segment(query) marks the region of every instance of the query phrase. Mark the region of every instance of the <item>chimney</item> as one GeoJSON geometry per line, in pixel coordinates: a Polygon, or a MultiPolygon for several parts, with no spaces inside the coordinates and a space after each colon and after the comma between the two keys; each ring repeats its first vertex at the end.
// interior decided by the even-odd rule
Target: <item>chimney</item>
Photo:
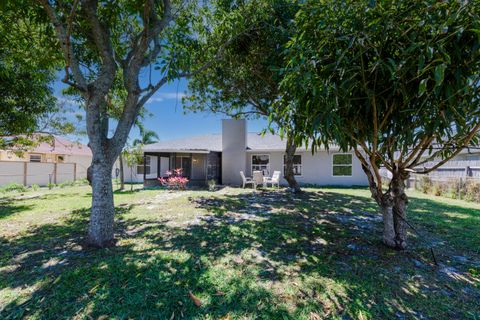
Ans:
{"type": "Polygon", "coordinates": [[[247,133],[247,125],[245,119],[222,119],[222,183],[229,185],[233,184],[238,185],[242,182],[240,174],[240,171],[246,172],[246,161],[247,133]]]}

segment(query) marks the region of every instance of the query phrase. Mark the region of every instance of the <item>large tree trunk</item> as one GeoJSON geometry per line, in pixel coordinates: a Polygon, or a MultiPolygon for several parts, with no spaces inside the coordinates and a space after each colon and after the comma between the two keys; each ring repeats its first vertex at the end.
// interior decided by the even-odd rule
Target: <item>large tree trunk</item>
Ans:
{"type": "Polygon", "coordinates": [[[372,173],[366,164],[362,164],[362,169],[366,174],[369,182],[369,186],[372,196],[379,206],[383,217],[383,241],[386,246],[400,250],[405,249],[407,245],[406,238],[407,238],[406,221],[406,211],[407,197],[405,193],[405,180],[409,178],[408,173],[396,170],[391,174],[393,175],[387,192],[383,193],[381,186],[377,185],[372,173]]]}
{"type": "Polygon", "coordinates": [[[407,246],[407,236],[406,213],[407,196],[405,193],[405,180],[399,173],[394,173],[390,186],[389,191],[383,195],[380,203],[379,203],[383,217],[383,242],[389,247],[399,250],[404,250],[407,246]]]}
{"type": "Polygon", "coordinates": [[[285,160],[285,175],[284,177],[288,183],[291,190],[295,193],[301,192],[301,189],[298,183],[295,178],[293,167],[293,163],[294,157],[296,150],[296,145],[292,136],[288,134],[287,138],[287,142],[285,160]]]}
{"type": "Polygon", "coordinates": [[[383,218],[383,243],[389,247],[395,248],[396,246],[395,237],[396,239],[394,220],[393,206],[393,202],[391,198],[387,193],[382,198],[380,204],[381,211],[383,218]]]}
{"type": "Polygon", "coordinates": [[[88,232],[88,243],[93,246],[98,247],[106,247],[114,245],[114,206],[111,174],[113,167],[113,162],[106,159],[94,159],[92,163],[92,205],[90,217],[90,222],[88,232]]]}
{"type": "Polygon", "coordinates": [[[119,170],[120,186],[120,190],[124,190],[124,167],[122,154],[120,154],[119,159],[119,170]]]}

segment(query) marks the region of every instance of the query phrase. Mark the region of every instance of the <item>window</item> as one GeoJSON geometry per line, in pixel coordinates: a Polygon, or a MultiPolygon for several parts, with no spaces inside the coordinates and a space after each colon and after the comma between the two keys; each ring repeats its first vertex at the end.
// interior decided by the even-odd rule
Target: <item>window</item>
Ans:
{"type": "MultiPolygon", "coordinates": [[[[293,160],[293,171],[295,176],[301,176],[302,174],[302,160],[301,155],[294,155],[293,160]]],[[[284,155],[284,177],[286,174],[286,155],[284,155]]]]}
{"type": "Polygon", "coordinates": [[[265,175],[269,175],[270,168],[269,165],[269,155],[252,155],[252,172],[255,171],[263,171],[264,176],[265,175]]]}
{"type": "Polygon", "coordinates": [[[145,167],[142,159],[141,163],[138,163],[137,166],[137,174],[139,174],[143,175],[144,173],[144,166],[145,168],[145,174],[150,174],[150,172],[151,166],[150,168],[151,158],[148,156],[146,156],[144,157],[145,161],[145,167]]]}
{"type": "Polygon", "coordinates": [[[333,176],[352,176],[353,162],[352,154],[334,154],[333,157],[333,176]]]}
{"type": "Polygon", "coordinates": [[[42,162],[42,158],[41,154],[30,154],[29,158],[30,162],[42,162]]]}

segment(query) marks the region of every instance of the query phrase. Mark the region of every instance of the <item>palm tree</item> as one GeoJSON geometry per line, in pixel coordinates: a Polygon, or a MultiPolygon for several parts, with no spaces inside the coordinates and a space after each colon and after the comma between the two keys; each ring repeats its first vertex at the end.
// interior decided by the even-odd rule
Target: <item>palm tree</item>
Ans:
{"type": "MultiPolygon", "coordinates": [[[[146,130],[142,124],[138,123],[137,125],[140,131],[140,138],[135,139],[133,142],[133,146],[137,146],[142,145],[154,143],[158,141],[159,137],[157,133],[151,130],[146,130]]],[[[123,153],[121,153],[119,157],[120,181],[120,189],[123,190],[124,188],[124,172],[123,153]]]]}
{"type": "Polygon", "coordinates": [[[139,125],[140,134],[140,138],[133,141],[133,146],[141,145],[150,144],[157,142],[158,142],[159,138],[158,134],[154,131],[150,130],[146,130],[143,126],[144,125],[139,125]]]}

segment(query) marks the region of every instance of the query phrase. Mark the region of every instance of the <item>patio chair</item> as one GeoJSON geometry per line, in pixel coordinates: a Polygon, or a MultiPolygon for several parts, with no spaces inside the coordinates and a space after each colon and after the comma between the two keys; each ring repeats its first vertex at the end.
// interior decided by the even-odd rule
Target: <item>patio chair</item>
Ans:
{"type": "Polygon", "coordinates": [[[253,188],[257,189],[256,188],[256,184],[255,181],[250,178],[245,177],[245,175],[243,171],[240,171],[240,173],[242,180],[242,186],[244,189],[247,184],[251,184],[253,188]]]}
{"type": "Polygon", "coordinates": [[[264,185],[268,187],[269,182],[273,188],[276,184],[279,189],[280,174],[282,173],[279,171],[274,171],[272,177],[265,177],[264,180],[264,185]]]}
{"type": "Polygon", "coordinates": [[[264,186],[264,176],[262,171],[253,171],[253,180],[255,183],[255,188],[260,185],[264,186]]]}

